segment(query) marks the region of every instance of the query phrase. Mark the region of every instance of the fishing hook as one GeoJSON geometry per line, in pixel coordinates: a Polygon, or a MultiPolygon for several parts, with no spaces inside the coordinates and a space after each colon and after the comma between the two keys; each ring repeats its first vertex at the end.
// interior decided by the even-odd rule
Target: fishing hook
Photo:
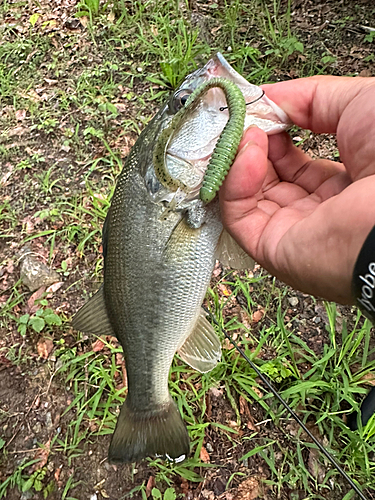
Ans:
{"type": "MultiPolygon", "coordinates": [[[[248,105],[250,105],[258,101],[265,95],[265,92],[262,88],[262,94],[258,97],[252,101],[251,101],[247,103],[245,103],[246,107],[248,105]]],[[[221,111],[225,111],[223,110],[228,109],[228,106],[224,106],[226,107],[220,107],[219,110],[221,111]]]]}

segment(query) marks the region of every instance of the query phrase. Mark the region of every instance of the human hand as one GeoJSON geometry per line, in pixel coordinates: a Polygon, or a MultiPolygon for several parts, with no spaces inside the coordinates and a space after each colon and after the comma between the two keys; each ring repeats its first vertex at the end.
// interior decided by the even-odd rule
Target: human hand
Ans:
{"type": "Polygon", "coordinates": [[[269,137],[258,128],[249,128],[242,139],[236,159],[220,191],[220,201],[223,224],[230,233],[251,256],[272,274],[299,290],[341,303],[355,303],[351,293],[351,280],[356,259],[368,234],[375,224],[375,78],[355,78],[320,76],[263,86],[267,96],[281,107],[296,125],[317,133],[336,133],[338,146],[342,163],[322,159],[314,160],[292,144],[290,137],[285,133],[269,137]]]}

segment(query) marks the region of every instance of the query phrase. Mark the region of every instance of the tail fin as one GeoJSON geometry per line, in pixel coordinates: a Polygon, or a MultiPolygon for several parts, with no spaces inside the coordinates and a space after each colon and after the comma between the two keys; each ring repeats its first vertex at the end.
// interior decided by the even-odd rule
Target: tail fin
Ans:
{"type": "Polygon", "coordinates": [[[168,403],[149,411],[140,412],[132,409],[126,400],[119,415],[115,431],[112,438],[109,450],[109,462],[116,463],[134,462],[146,457],[158,455],[177,461],[182,461],[189,453],[189,437],[187,431],[177,407],[171,398],[168,403]]]}

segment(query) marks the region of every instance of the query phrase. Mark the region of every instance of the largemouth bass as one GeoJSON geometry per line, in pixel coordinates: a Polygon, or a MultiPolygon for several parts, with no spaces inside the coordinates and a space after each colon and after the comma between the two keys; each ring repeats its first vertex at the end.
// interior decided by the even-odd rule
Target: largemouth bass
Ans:
{"type": "Polygon", "coordinates": [[[84,332],[115,335],[123,347],[128,381],[128,394],[119,416],[109,449],[109,460],[113,462],[132,462],[153,454],[179,461],[189,454],[189,437],[181,416],[168,390],[168,375],[175,352],[190,365],[202,372],[210,371],[220,359],[221,347],[214,330],[200,310],[217,256],[226,265],[245,268],[251,266],[251,260],[223,230],[217,198],[206,204],[199,199],[199,191],[207,165],[219,136],[229,118],[223,92],[217,88],[210,89],[184,117],[177,130],[172,131],[165,150],[164,159],[169,174],[192,188],[182,193],[162,185],[155,173],[153,153],[160,135],[169,125],[173,117],[184,105],[189,95],[206,80],[218,77],[229,79],[240,88],[247,102],[257,101],[247,107],[244,128],[254,123],[270,134],[283,130],[289,125],[288,117],[255,86],[250,84],[231,67],[219,53],[201,69],[189,75],[140,135],[130,154],[118,179],[116,189],[103,228],[104,284],[73,319],[73,327],[84,332]]]}

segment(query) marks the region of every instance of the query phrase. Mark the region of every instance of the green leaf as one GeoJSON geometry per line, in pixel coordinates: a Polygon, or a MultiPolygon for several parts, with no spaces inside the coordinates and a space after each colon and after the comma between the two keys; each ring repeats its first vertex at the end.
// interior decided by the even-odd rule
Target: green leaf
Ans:
{"type": "Polygon", "coordinates": [[[2,449],[6,441],[1,438],[0,439],[0,451],[2,449]]]}
{"type": "Polygon", "coordinates": [[[151,492],[152,495],[154,500],[157,500],[162,499],[162,495],[159,489],[155,488],[153,488],[151,492]]]}
{"type": "Polygon", "coordinates": [[[61,319],[57,314],[53,313],[52,314],[48,314],[43,316],[43,317],[45,321],[48,325],[55,325],[60,326],[62,323],[61,319]]]}
{"type": "Polygon", "coordinates": [[[111,103],[108,102],[106,106],[107,106],[107,111],[108,111],[117,116],[118,115],[118,111],[116,107],[111,103]]]}
{"type": "Polygon", "coordinates": [[[365,38],[364,36],[364,41],[368,42],[370,43],[375,42],[375,31],[371,31],[370,33],[366,34],[365,38]]]}
{"type": "Polygon", "coordinates": [[[36,26],[35,25],[38,20],[40,16],[38,13],[35,13],[30,16],[29,21],[32,26],[36,26]]]}
{"type": "Polygon", "coordinates": [[[175,500],[176,498],[176,494],[174,488],[167,488],[165,492],[164,493],[164,500],[175,500]]]}
{"type": "Polygon", "coordinates": [[[26,315],[22,315],[19,319],[19,323],[26,325],[27,324],[30,317],[30,315],[28,314],[24,314],[26,315]]]}
{"type": "Polygon", "coordinates": [[[43,329],[45,326],[45,322],[43,318],[37,317],[36,316],[30,319],[30,323],[32,327],[36,332],[40,333],[43,329]]]}
{"type": "Polygon", "coordinates": [[[26,335],[27,327],[26,325],[22,324],[18,327],[18,330],[21,336],[24,337],[26,335]]]}
{"type": "Polygon", "coordinates": [[[354,490],[352,488],[343,498],[343,500],[349,500],[353,498],[355,494],[354,490]]]}
{"type": "Polygon", "coordinates": [[[22,488],[22,492],[25,492],[31,489],[34,483],[34,477],[32,476],[23,484],[22,488]]]}

